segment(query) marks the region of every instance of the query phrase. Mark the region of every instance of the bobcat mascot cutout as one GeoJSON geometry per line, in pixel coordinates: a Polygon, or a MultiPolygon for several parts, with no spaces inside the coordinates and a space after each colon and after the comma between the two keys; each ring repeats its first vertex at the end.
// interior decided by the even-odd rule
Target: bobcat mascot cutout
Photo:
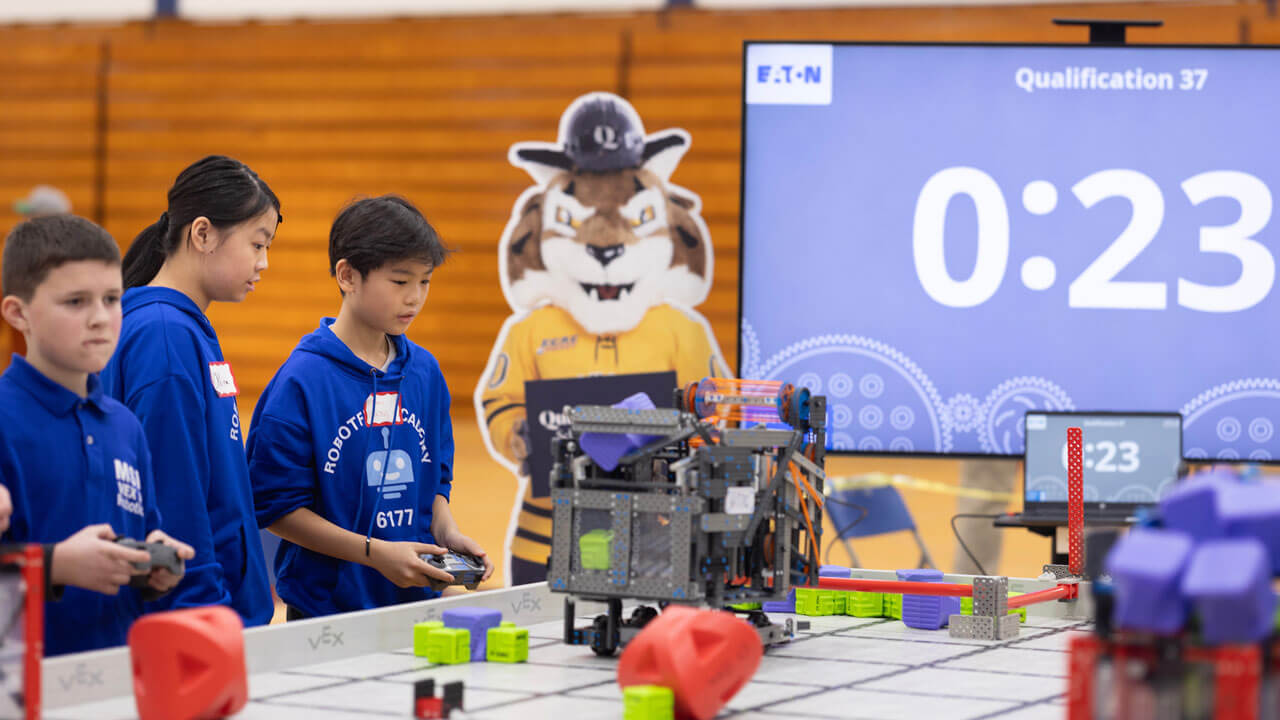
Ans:
{"type": "Polygon", "coordinates": [[[524,382],[534,380],[674,370],[681,385],[712,375],[728,376],[727,366],[705,318],[690,308],[704,301],[711,284],[713,255],[698,196],[668,181],[690,143],[689,134],[674,128],[646,136],[637,112],[622,98],[608,93],[592,93],[576,99],[560,118],[559,143],[521,142],[509,151],[509,162],[527,172],[536,183],[518,198],[499,245],[499,268],[503,292],[514,313],[503,325],[473,398],[490,454],[518,475],[522,503],[513,510],[507,536],[506,582],[520,584],[544,580],[550,541],[552,511],[549,497],[533,497],[528,475],[524,382]]]}

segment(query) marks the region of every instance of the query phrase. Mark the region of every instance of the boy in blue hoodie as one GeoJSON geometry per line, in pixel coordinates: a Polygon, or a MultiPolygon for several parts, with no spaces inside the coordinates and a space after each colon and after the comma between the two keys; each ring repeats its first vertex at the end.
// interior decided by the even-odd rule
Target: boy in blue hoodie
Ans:
{"type": "Polygon", "coordinates": [[[247,446],[258,522],[284,539],[276,556],[277,591],[288,607],[290,620],[428,599],[439,595],[427,587],[431,578],[449,580],[452,576],[427,564],[419,556],[456,550],[484,557],[487,580],[493,569],[481,546],[460,531],[449,509],[454,446],[450,416],[450,395],[436,358],[403,335],[426,301],[431,274],[448,255],[433,228],[413,205],[399,197],[387,196],[356,201],[341,212],[332,226],[329,243],[330,269],[344,298],[337,319],[325,318],[318,329],[305,336],[268,385],[255,410],[247,446]]]}
{"type": "MultiPolygon", "coordinates": [[[[4,243],[1,312],[9,323],[25,335],[27,357],[15,355],[0,380],[0,481],[4,488],[4,511],[12,498],[12,517],[5,517],[4,543],[46,543],[46,582],[51,602],[46,604],[44,645],[47,656],[124,644],[130,623],[142,613],[143,596],[128,584],[134,572],[130,562],[149,562],[149,554],[114,543],[117,535],[173,545],[183,559],[193,558],[193,549],[164,535],[154,497],[150,455],[140,423],[127,408],[103,394],[97,374],[109,360],[120,334],[122,286],[119,251],[113,239],[97,225],[76,216],[64,215],[33,219],[15,227],[4,243]]],[[[179,579],[163,569],[155,569],[149,579],[148,595],[167,592],[179,579]]]]}

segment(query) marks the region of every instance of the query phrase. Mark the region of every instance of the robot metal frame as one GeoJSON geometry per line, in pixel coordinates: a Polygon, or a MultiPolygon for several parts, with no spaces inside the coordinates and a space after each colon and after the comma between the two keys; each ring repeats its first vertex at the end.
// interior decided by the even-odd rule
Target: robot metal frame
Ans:
{"type": "Polygon", "coordinates": [[[565,407],[570,422],[553,438],[552,499],[552,547],[547,580],[551,592],[565,593],[565,643],[590,646],[597,655],[610,656],[658,614],[654,608],[642,605],[623,621],[622,600],[701,606],[744,613],[767,647],[792,638],[792,622],[776,626],[756,604],[784,600],[795,586],[819,584],[826,424],[826,398],[781,382],[708,378],[675,393],[677,409],[633,409],[599,406],[565,407]],[[605,602],[609,610],[584,629],[574,627],[576,601],[605,602]],[[599,464],[582,446],[595,441],[622,448],[623,454],[599,464]]]}

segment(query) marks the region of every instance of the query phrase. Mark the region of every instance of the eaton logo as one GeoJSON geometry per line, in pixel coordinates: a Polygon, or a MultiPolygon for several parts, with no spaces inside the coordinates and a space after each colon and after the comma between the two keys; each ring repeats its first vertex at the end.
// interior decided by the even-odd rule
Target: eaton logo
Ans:
{"type": "Polygon", "coordinates": [[[821,66],[806,66],[800,67],[787,65],[779,66],[762,65],[757,68],[757,82],[764,83],[820,83],[823,69],[821,66]]]}
{"type": "Polygon", "coordinates": [[[747,50],[747,77],[746,100],[748,104],[830,105],[832,98],[832,45],[814,45],[762,44],[749,46],[747,50]]]}

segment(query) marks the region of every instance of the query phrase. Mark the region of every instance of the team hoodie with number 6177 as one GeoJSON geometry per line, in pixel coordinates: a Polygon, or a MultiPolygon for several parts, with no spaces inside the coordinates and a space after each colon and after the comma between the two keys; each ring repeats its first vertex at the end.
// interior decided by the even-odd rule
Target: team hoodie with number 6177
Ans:
{"type": "MultiPolygon", "coordinates": [[[[359,359],[331,330],[333,318],[324,318],[319,328],[304,336],[268,386],[258,404],[251,425],[248,448],[258,522],[263,528],[298,508],[308,508],[341,528],[378,539],[435,543],[430,527],[435,496],[450,497],[454,448],[450,415],[450,395],[437,361],[429,352],[402,336],[389,336],[396,354],[384,372],[359,359]]],[[[426,588],[399,588],[373,568],[322,555],[283,541],[275,559],[278,593],[286,603],[311,617],[433,598],[439,594],[426,588]]]]}

